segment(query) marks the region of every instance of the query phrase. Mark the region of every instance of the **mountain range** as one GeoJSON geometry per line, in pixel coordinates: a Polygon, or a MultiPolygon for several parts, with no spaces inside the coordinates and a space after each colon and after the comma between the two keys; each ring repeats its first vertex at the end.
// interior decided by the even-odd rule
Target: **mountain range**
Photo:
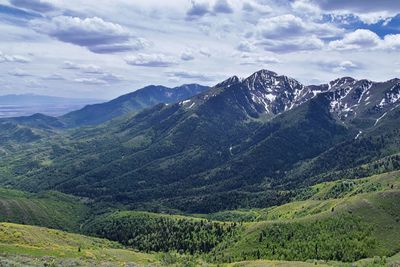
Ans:
{"type": "MultiPolygon", "coordinates": [[[[187,85],[173,89],[151,86],[106,103],[87,107],[57,118],[46,118],[39,115],[3,121],[2,126],[13,127],[30,132],[14,133],[18,140],[28,141],[34,136],[35,157],[31,157],[30,150],[17,152],[18,156],[5,156],[1,166],[8,166],[7,171],[0,174],[0,183],[32,191],[55,189],[70,194],[92,198],[105,203],[117,202],[134,208],[179,210],[187,212],[210,212],[241,207],[262,207],[285,203],[301,189],[318,182],[346,177],[354,177],[396,169],[399,165],[393,164],[398,157],[400,97],[400,79],[383,82],[375,82],[344,77],[325,84],[306,86],[292,78],[266,70],[261,70],[244,79],[234,76],[208,89],[198,85],[187,85]],[[95,126],[58,132],[64,128],[77,127],[83,125],[95,126]]],[[[15,150],[13,135],[4,138],[5,144],[15,150]]]]}
{"type": "Polygon", "coordinates": [[[320,85],[304,85],[292,78],[267,70],[261,70],[245,78],[231,77],[210,88],[194,84],[172,88],[149,86],[107,102],[88,106],[61,116],[35,115],[0,119],[0,264],[25,265],[32,262],[40,266],[77,266],[143,264],[158,266],[209,266],[232,264],[238,266],[395,266],[400,262],[400,118],[400,79],[393,79],[382,83],[345,77],[320,85]]]}

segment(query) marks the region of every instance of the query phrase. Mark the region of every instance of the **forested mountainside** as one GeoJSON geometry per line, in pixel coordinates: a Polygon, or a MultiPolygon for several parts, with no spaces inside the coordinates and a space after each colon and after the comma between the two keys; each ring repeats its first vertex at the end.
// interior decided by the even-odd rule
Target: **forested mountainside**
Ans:
{"type": "Polygon", "coordinates": [[[398,133],[399,93],[400,84],[398,79],[378,83],[366,80],[357,80],[347,77],[335,80],[326,85],[305,86],[293,79],[267,70],[261,70],[244,79],[233,77],[191,98],[172,104],[160,104],[134,115],[123,117],[96,127],[63,131],[55,136],[40,138],[23,150],[13,147],[15,153],[9,155],[5,146],[1,172],[0,184],[33,191],[53,189],[110,203],[117,202],[133,208],[179,210],[187,212],[209,212],[240,207],[262,207],[285,203],[295,195],[297,190],[320,181],[339,179],[350,173],[353,178],[398,169],[399,137],[398,133]]]}
{"type": "Polygon", "coordinates": [[[21,264],[34,261],[39,266],[45,264],[88,266],[95,264],[119,265],[128,263],[177,266],[222,265],[245,266],[282,264],[289,266],[395,266],[399,261],[400,241],[399,216],[400,122],[399,79],[375,82],[344,77],[323,85],[306,86],[291,78],[266,70],[261,70],[244,79],[234,76],[208,89],[196,85],[182,87],[183,93],[167,100],[162,96],[167,88],[149,87],[107,103],[94,106],[57,118],[38,114],[0,120],[0,220],[8,223],[0,223],[0,264],[21,264]],[[88,114],[97,114],[103,123],[92,120],[88,114]],[[48,227],[68,231],[64,232],[36,226],[48,227]],[[141,98],[148,104],[136,105],[141,98]]]}

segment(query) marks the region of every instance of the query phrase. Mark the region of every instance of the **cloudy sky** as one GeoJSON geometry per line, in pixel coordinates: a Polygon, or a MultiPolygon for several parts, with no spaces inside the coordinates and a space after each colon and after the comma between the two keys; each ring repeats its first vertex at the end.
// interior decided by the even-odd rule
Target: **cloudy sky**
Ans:
{"type": "Polygon", "coordinates": [[[318,84],[344,76],[382,81],[400,76],[400,0],[394,0],[223,0],[57,0],[0,0],[0,95],[12,93],[31,93],[61,96],[85,97],[109,99],[150,84],[174,86],[186,83],[196,83],[212,85],[232,75],[245,76],[263,68],[293,77],[306,84],[318,84]]]}

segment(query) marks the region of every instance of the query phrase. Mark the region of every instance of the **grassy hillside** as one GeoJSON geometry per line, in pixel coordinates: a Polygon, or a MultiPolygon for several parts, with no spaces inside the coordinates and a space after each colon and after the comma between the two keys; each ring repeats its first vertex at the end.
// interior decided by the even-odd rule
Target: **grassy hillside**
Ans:
{"type": "MultiPolygon", "coordinates": [[[[235,263],[231,266],[310,266],[316,264],[320,266],[351,266],[351,262],[356,262],[356,266],[382,266],[399,260],[399,256],[390,257],[400,252],[400,172],[393,172],[355,180],[343,180],[318,184],[300,193],[293,202],[283,205],[260,209],[224,211],[208,215],[174,215],[135,211],[117,211],[97,216],[91,221],[84,224],[82,230],[89,234],[121,242],[119,243],[37,227],[0,223],[0,251],[5,252],[0,260],[10,260],[11,255],[20,255],[16,259],[20,262],[25,260],[32,261],[35,256],[41,263],[48,255],[62,266],[64,261],[69,262],[73,260],[84,266],[89,262],[111,261],[116,265],[123,261],[140,262],[158,261],[162,264],[182,264],[189,261],[194,267],[207,261],[210,265],[235,263]],[[122,245],[148,253],[161,253],[159,254],[144,254],[122,249],[122,245]]],[[[88,212],[88,208],[76,198],[58,193],[34,194],[2,189],[0,194],[3,210],[8,212],[7,220],[30,219],[24,223],[34,223],[72,229],[82,221],[82,217],[76,216],[74,212],[81,214],[88,212]]]]}
{"type": "MultiPolygon", "coordinates": [[[[5,267],[7,262],[17,261],[22,266],[28,266],[22,263],[25,259],[25,263],[40,266],[69,266],[73,266],[100,265],[100,263],[110,262],[120,266],[128,262],[138,264],[157,263],[157,255],[140,253],[130,250],[123,249],[121,245],[104,239],[94,238],[76,234],[72,234],[61,231],[39,227],[5,223],[0,223],[0,265],[5,267]]],[[[13,267],[19,265],[9,265],[13,267]]]]}
{"type": "MultiPolygon", "coordinates": [[[[62,231],[52,230],[46,228],[6,223],[0,223],[0,266],[26,267],[59,266],[144,266],[216,266],[216,264],[208,264],[200,259],[172,254],[156,254],[142,253],[122,248],[119,244],[108,240],[67,233],[62,231]]],[[[305,262],[295,261],[257,260],[249,260],[219,265],[229,267],[240,267],[273,266],[288,267],[331,266],[366,267],[395,266],[400,263],[400,254],[397,254],[392,257],[384,258],[377,257],[366,259],[352,263],[348,263],[329,261],[321,261],[309,260],[305,262]]]]}
{"type": "MultiPolygon", "coordinates": [[[[400,190],[391,190],[391,184],[389,190],[378,192],[362,193],[352,196],[347,196],[342,198],[323,200],[308,200],[290,203],[282,206],[270,208],[259,213],[258,222],[246,223],[244,231],[239,241],[227,247],[217,247],[212,254],[212,259],[219,261],[236,261],[253,259],[298,260],[303,261],[310,259],[332,260],[350,262],[365,258],[376,256],[390,256],[400,251],[400,190]]],[[[365,180],[363,184],[368,184],[365,180]]]]}
{"type": "Polygon", "coordinates": [[[89,210],[88,208],[81,199],[58,192],[50,192],[35,194],[14,190],[0,188],[0,222],[10,222],[42,226],[73,231],[79,230],[80,225],[83,221],[89,210]]]}
{"type": "Polygon", "coordinates": [[[390,190],[400,190],[400,171],[395,171],[358,179],[347,179],[330,182],[321,183],[301,190],[296,194],[292,201],[286,204],[263,209],[244,209],[230,210],[207,214],[196,214],[195,216],[212,220],[244,222],[251,222],[271,220],[283,220],[294,219],[316,214],[326,211],[330,211],[334,207],[344,201],[349,197],[365,193],[382,192],[390,190]]]}
{"type": "Polygon", "coordinates": [[[263,260],[245,261],[228,264],[225,266],[232,267],[309,267],[313,266],[322,267],[326,267],[330,266],[335,267],[378,267],[387,266],[394,267],[400,265],[400,253],[390,257],[377,257],[365,259],[355,262],[349,263],[330,261],[326,261],[308,260],[307,262],[291,261],[283,261],[263,260]]]}
{"type": "Polygon", "coordinates": [[[131,211],[124,211],[122,212],[117,212],[99,217],[85,226],[86,232],[120,242],[125,245],[144,251],[161,251],[165,252],[172,251],[177,251],[181,253],[193,254],[198,253],[208,253],[216,246],[229,240],[236,237],[240,231],[239,226],[235,223],[224,223],[184,216],[131,211]]]}

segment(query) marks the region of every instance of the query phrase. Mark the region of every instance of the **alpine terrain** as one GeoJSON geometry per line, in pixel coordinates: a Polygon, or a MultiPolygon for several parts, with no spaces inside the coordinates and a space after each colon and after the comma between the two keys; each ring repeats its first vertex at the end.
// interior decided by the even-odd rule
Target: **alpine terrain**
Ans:
{"type": "Polygon", "coordinates": [[[234,76],[211,87],[193,84],[172,88],[149,86],[106,103],[91,105],[58,117],[36,114],[31,116],[8,118],[0,120],[0,219],[5,223],[0,223],[0,263],[19,264],[35,259],[40,264],[48,264],[50,258],[59,265],[122,264],[127,262],[158,265],[202,265],[265,266],[279,264],[286,266],[398,266],[400,246],[400,78],[382,82],[344,77],[321,85],[305,85],[292,78],[262,69],[245,78],[234,76]]]}

